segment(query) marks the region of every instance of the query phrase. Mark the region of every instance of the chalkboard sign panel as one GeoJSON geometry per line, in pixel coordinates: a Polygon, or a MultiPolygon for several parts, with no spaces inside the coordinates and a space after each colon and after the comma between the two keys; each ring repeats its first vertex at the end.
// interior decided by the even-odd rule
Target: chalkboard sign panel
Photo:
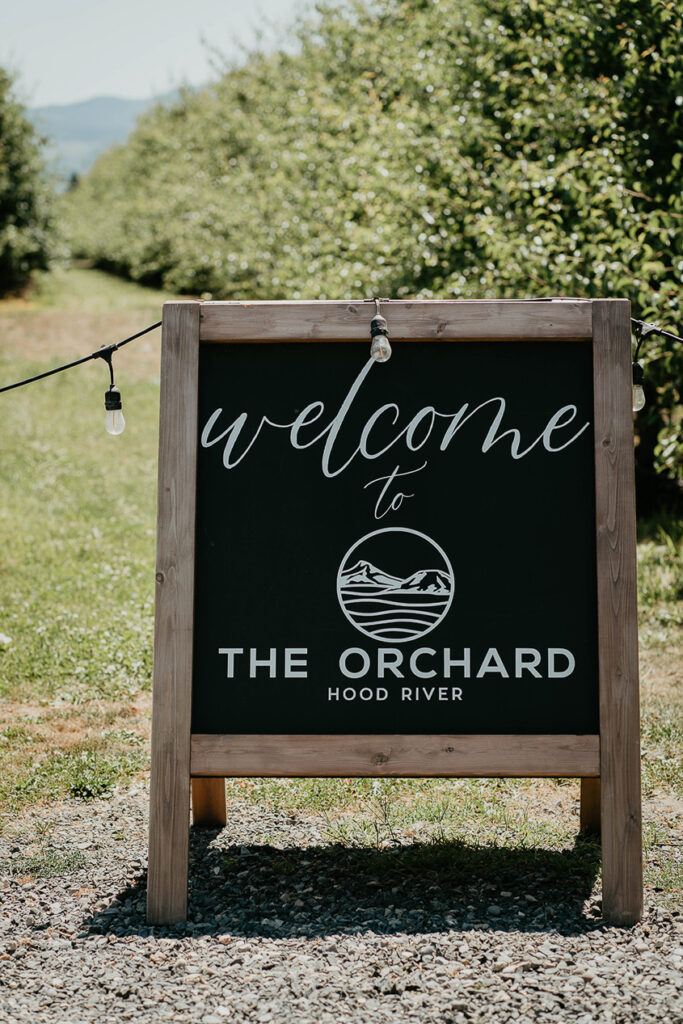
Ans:
{"type": "Polygon", "coordinates": [[[397,342],[387,364],[370,362],[368,343],[311,344],[294,341],[267,345],[202,343],[199,353],[199,387],[193,713],[193,733],[598,733],[598,690],[592,353],[590,343],[397,342]]]}
{"type": "Polygon", "coordinates": [[[190,789],[195,824],[226,824],[225,776],[536,776],[581,778],[581,829],[602,833],[603,915],[612,924],[633,924],[642,908],[634,497],[629,306],[625,300],[473,301],[382,301],[395,354],[387,364],[370,361],[369,326],[375,302],[167,303],[163,311],[148,911],[150,924],[182,920],[186,913],[190,789]]]}

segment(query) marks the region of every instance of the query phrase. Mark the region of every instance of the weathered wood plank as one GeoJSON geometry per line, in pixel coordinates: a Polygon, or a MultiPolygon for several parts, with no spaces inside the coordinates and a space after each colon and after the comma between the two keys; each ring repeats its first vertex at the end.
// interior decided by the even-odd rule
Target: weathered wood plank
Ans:
{"type": "Polygon", "coordinates": [[[195,827],[224,827],[227,823],[227,809],[226,802],[225,781],[224,777],[203,778],[199,777],[191,779],[192,822],[195,827]]]}
{"type": "Polygon", "coordinates": [[[147,920],[152,925],[184,920],[186,915],[189,830],[191,700],[197,422],[199,306],[197,302],[165,303],[163,314],[157,530],[157,555],[153,698],[147,920]]]}
{"type": "MultiPolygon", "coordinates": [[[[444,301],[391,300],[380,303],[382,314],[386,317],[391,341],[411,339],[448,340],[458,339],[481,340],[589,340],[592,335],[591,301],[578,300],[526,301],[505,300],[493,301],[448,300],[444,301]]],[[[320,341],[369,340],[370,321],[375,311],[374,302],[332,301],[328,302],[205,302],[201,304],[200,336],[203,341],[320,341]]]]}
{"type": "Polygon", "coordinates": [[[599,740],[597,736],[543,735],[522,736],[514,735],[317,735],[219,735],[197,734],[191,737],[191,774],[198,776],[256,776],[345,777],[383,776],[388,777],[503,777],[575,777],[597,775],[599,771],[599,740]]]}
{"type": "Polygon", "coordinates": [[[636,577],[635,498],[631,385],[630,305],[627,300],[601,300],[593,303],[594,344],[596,503],[601,761],[601,808],[604,918],[614,925],[631,925],[642,916],[642,863],[636,577]]]}
{"type": "Polygon", "coordinates": [[[582,778],[580,793],[580,834],[585,835],[599,835],[601,830],[600,825],[600,778],[582,778]]]}

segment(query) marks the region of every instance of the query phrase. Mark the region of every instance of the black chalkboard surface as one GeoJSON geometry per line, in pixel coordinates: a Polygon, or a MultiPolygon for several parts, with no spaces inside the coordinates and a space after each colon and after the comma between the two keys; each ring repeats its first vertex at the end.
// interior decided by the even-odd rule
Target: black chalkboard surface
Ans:
{"type": "Polygon", "coordinates": [[[192,732],[220,734],[598,733],[598,686],[592,350],[589,342],[398,342],[389,363],[370,363],[368,343],[294,343],[200,343],[192,732]]]}

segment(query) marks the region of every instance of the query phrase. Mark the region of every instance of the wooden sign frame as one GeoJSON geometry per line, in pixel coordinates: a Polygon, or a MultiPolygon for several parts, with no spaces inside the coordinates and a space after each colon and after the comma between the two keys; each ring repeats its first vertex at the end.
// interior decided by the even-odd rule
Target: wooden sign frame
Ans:
{"type": "Polygon", "coordinates": [[[611,925],[632,925],[642,915],[642,867],[634,477],[631,372],[630,306],[627,300],[488,301],[386,301],[381,304],[392,341],[590,341],[593,353],[600,729],[599,735],[293,735],[191,735],[196,479],[198,432],[198,355],[200,342],[367,341],[373,307],[366,302],[171,302],[163,305],[157,553],[148,891],[148,923],[165,924],[186,919],[191,779],[195,823],[225,824],[225,776],[400,777],[577,777],[581,779],[581,829],[602,833],[603,916],[611,925]]]}

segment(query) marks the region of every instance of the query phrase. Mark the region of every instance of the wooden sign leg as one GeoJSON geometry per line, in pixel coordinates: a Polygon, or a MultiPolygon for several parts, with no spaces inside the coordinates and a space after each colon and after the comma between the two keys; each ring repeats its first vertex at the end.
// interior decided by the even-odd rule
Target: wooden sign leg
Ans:
{"type": "Polygon", "coordinates": [[[193,638],[194,568],[199,322],[199,304],[194,301],[164,304],[162,344],[157,531],[157,554],[151,770],[147,916],[148,924],[169,924],[186,919],[189,843],[191,711],[193,638]]]}
{"type": "Polygon", "coordinates": [[[225,779],[221,777],[205,777],[201,778],[193,778],[191,782],[192,802],[192,822],[195,827],[224,827],[227,823],[227,812],[225,786],[225,779]]]}
{"type": "Polygon", "coordinates": [[[600,811],[600,778],[581,778],[580,801],[580,835],[599,835],[601,830],[600,811]]]}
{"type": "Polygon", "coordinates": [[[186,919],[187,913],[190,790],[189,763],[187,773],[176,772],[174,777],[161,777],[164,768],[153,769],[151,776],[147,908],[147,923],[153,925],[172,924],[186,919]]]}
{"type": "Polygon", "coordinates": [[[595,397],[596,517],[597,533],[599,670],[600,688],[600,782],[603,889],[603,918],[610,924],[629,927],[642,917],[642,857],[636,580],[635,496],[632,416],[631,409],[631,361],[630,306],[626,300],[599,300],[592,303],[595,397]]]}

